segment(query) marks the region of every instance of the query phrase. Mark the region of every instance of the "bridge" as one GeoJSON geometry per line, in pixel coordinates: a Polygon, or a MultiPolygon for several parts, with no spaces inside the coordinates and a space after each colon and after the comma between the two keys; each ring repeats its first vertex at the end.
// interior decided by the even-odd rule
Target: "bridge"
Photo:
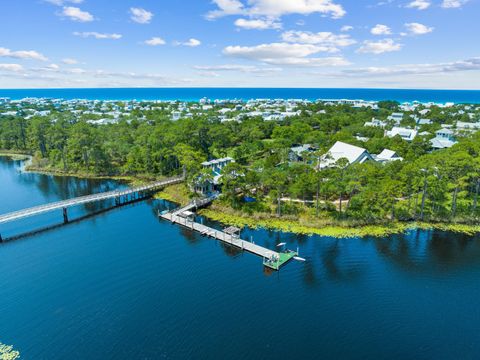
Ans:
{"type": "MultiPolygon", "coordinates": [[[[152,195],[152,193],[166,186],[184,182],[184,176],[179,176],[155,182],[145,185],[121,190],[117,190],[89,195],[51,203],[16,211],[2,215],[0,215],[0,224],[1,224],[49,212],[60,209],[63,209],[63,217],[64,223],[69,223],[67,209],[71,207],[110,199],[115,199],[115,205],[118,206],[131,202],[147,198],[152,195]]],[[[2,241],[2,237],[0,233],[0,242],[2,241]]]]}

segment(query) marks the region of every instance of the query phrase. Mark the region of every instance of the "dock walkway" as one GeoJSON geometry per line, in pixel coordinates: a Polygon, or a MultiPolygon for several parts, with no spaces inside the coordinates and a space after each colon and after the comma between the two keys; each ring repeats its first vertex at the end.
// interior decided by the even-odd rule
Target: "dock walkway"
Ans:
{"type": "MultiPolygon", "coordinates": [[[[282,253],[270,250],[266,248],[249,241],[243,240],[238,236],[231,234],[227,234],[226,232],[209,227],[191,220],[186,216],[181,216],[181,214],[188,212],[193,209],[205,205],[205,201],[200,203],[190,204],[174,211],[160,214],[160,217],[173,223],[178,224],[194,231],[198,232],[202,235],[210,237],[236,247],[242,250],[247,251],[263,258],[264,265],[272,269],[277,270],[298,254],[292,251],[282,252],[282,253]]],[[[211,201],[210,199],[207,203],[211,201]]]]}

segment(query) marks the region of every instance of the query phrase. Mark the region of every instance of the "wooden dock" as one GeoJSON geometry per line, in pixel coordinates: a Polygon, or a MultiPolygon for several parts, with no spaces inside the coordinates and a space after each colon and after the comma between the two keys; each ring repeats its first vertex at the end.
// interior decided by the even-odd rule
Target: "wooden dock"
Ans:
{"type": "Polygon", "coordinates": [[[212,228],[196,222],[189,218],[189,216],[182,216],[182,215],[199,206],[190,204],[182,208],[171,212],[158,214],[160,217],[173,223],[175,223],[197,232],[204,236],[207,236],[231,245],[256,255],[262,257],[264,265],[272,269],[277,270],[298,254],[294,251],[280,252],[273,251],[249,241],[242,240],[239,236],[227,233],[223,231],[212,228]]]}

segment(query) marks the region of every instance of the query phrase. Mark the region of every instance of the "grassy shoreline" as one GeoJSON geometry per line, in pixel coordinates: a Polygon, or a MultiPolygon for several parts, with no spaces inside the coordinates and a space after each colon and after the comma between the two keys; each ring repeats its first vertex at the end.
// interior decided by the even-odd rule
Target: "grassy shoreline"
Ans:
{"type": "Polygon", "coordinates": [[[29,160],[33,157],[30,154],[18,152],[13,152],[6,150],[0,150],[0,157],[7,157],[15,161],[24,161],[29,160]]]}
{"type": "Polygon", "coordinates": [[[365,237],[369,236],[382,237],[390,235],[404,233],[409,230],[418,229],[434,229],[459,233],[472,236],[480,233],[480,225],[473,225],[438,223],[412,222],[392,222],[388,224],[349,226],[330,224],[320,227],[315,226],[302,219],[295,220],[278,218],[274,216],[266,217],[256,217],[245,215],[236,215],[213,209],[203,209],[198,212],[208,218],[230,226],[257,228],[262,228],[272,230],[276,230],[304,235],[316,235],[339,238],[365,237]]]}
{"type": "Polygon", "coordinates": [[[104,180],[114,180],[123,181],[133,185],[141,185],[147,182],[157,180],[157,179],[152,177],[146,176],[138,176],[116,175],[97,175],[85,172],[68,172],[56,169],[52,169],[30,165],[25,167],[25,171],[40,174],[68,177],[73,177],[81,179],[104,180]]]}

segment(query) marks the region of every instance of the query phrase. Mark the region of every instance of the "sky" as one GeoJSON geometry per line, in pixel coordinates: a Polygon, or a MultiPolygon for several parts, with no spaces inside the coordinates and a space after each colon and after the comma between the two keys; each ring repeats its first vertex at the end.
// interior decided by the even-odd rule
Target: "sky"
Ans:
{"type": "Polygon", "coordinates": [[[480,89],[480,21],[480,0],[115,0],[1,0],[0,5],[0,88],[157,87],[310,87],[472,89],[480,89]]]}

